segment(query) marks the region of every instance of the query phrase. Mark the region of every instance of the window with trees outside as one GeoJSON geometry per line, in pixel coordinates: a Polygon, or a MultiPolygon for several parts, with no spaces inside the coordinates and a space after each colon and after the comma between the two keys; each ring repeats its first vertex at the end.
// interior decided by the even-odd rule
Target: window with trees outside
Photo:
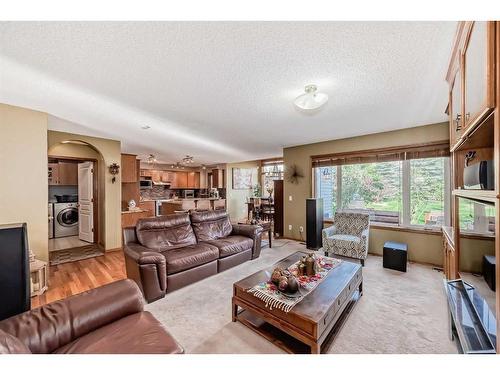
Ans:
{"type": "Polygon", "coordinates": [[[390,225],[414,226],[423,227],[439,227],[449,223],[450,192],[449,183],[449,157],[428,157],[405,160],[387,161],[347,164],[315,167],[315,196],[323,198],[325,220],[333,217],[337,209],[345,211],[352,210],[370,213],[371,222],[390,225]]]}

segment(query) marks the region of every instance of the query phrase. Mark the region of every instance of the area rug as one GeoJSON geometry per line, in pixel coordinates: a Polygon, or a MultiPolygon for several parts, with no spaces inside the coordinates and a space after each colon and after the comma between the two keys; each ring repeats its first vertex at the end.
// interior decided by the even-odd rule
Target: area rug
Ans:
{"type": "Polygon", "coordinates": [[[97,244],[90,245],[74,248],[59,250],[49,252],[50,264],[52,266],[61,264],[71,262],[82,260],[104,255],[104,251],[97,244]]]}
{"type": "MultiPolygon", "coordinates": [[[[429,267],[411,263],[405,273],[382,268],[382,257],[369,255],[363,270],[363,295],[353,309],[349,317],[328,349],[329,353],[457,353],[456,345],[448,339],[448,327],[447,304],[442,284],[442,274],[429,267]]],[[[231,308],[232,286],[234,282],[272,264],[296,251],[306,251],[304,246],[295,241],[275,240],[271,249],[264,248],[260,257],[191,285],[170,293],[164,298],[146,306],[145,309],[153,313],[185,349],[186,353],[284,353],[283,351],[239,322],[231,322],[231,308]]]]}

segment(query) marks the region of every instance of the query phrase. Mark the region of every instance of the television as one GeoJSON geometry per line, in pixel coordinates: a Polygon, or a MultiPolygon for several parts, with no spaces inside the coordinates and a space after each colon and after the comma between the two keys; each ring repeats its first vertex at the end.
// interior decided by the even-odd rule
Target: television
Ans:
{"type": "Polygon", "coordinates": [[[25,222],[20,224],[8,224],[0,225],[0,320],[2,320],[26,311],[30,310],[31,306],[30,295],[30,280],[29,257],[27,230],[27,226],[25,222]]]}

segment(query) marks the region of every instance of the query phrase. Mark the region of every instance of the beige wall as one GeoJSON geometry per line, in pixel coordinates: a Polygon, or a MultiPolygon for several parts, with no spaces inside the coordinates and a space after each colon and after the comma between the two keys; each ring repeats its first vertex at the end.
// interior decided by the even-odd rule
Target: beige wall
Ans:
{"type": "Polygon", "coordinates": [[[247,205],[245,204],[247,197],[253,197],[253,188],[242,190],[236,190],[232,188],[233,184],[232,177],[232,168],[246,168],[253,169],[252,182],[253,185],[260,183],[259,173],[260,171],[259,167],[260,163],[259,161],[247,161],[249,162],[231,163],[226,165],[226,195],[227,209],[233,222],[247,218],[247,205]]]}
{"type": "Polygon", "coordinates": [[[0,224],[26,222],[28,227],[28,236],[30,248],[40,260],[48,260],[48,220],[47,201],[48,191],[47,168],[47,117],[45,113],[7,105],[0,103],[0,173],[2,180],[0,187],[0,224]]]}
{"type": "MultiPolygon", "coordinates": [[[[400,130],[375,134],[292,147],[284,149],[284,158],[285,168],[293,164],[297,166],[305,177],[300,179],[298,184],[292,184],[284,180],[284,194],[285,198],[284,207],[284,236],[299,239],[299,226],[306,228],[305,219],[305,200],[312,196],[312,179],[311,156],[316,155],[346,152],[398,146],[411,145],[428,142],[445,140],[449,139],[448,128],[448,123],[441,123],[400,130]],[[292,230],[287,229],[291,223],[292,230]],[[289,196],[292,196],[292,201],[289,201],[289,196]]],[[[371,229],[369,251],[373,253],[381,253],[382,249],[381,245],[388,240],[402,241],[408,243],[411,260],[440,265],[442,261],[441,248],[441,241],[440,236],[397,231],[371,229]]]]}
{"type": "MultiPolygon", "coordinates": [[[[115,163],[121,164],[121,145],[119,141],[55,131],[48,131],[48,150],[51,155],[56,155],[56,151],[61,152],[67,151],[60,142],[67,141],[82,141],[88,144],[99,153],[103,161],[102,166],[99,170],[100,191],[104,191],[103,202],[100,206],[104,207],[104,219],[103,228],[104,234],[103,239],[105,250],[113,250],[121,247],[122,242],[121,227],[121,183],[118,176],[115,183],[111,183],[112,177],[107,168],[110,164],[115,163]]],[[[83,155],[88,151],[79,150],[83,155]]]]}
{"type": "Polygon", "coordinates": [[[100,153],[96,150],[88,145],[68,144],[59,143],[51,147],[48,153],[49,156],[56,157],[66,157],[86,159],[93,159],[97,160],[97,168],[98,190],[98,243],[104,247],[105,247],[105,211],[104,206],[105,202],[104,198],[105,194],[105,178],[101,178],[105,175],[105,166],[104,161],[100,153]]]}

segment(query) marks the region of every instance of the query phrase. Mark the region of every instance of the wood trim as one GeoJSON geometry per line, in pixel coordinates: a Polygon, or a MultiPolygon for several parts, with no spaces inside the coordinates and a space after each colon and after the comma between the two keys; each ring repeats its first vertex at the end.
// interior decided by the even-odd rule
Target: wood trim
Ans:
{"type": "Polygon", "coordinates": [[[450,55],[449,66],[446,76],[446,80],[451,84],[451,80],[454,76],[457,68],[455,65],[456,59],[457,54],[459,54],[463,39],[466,21],[459,21],[456,30],[454,39],[452,44],[453,48],[450,55]]]}
{"type": "MultiPolygon", "coordinates": [[[[103,244],[99,240],[99,216],[98,212],[99,206],[98,207],[99,197],[99,170],[98,166],[99,160],[94,158],[90,158],[72,157],[64,156],[48,155],[48,159],[66,160],[88,162],[93,162],[93,172],[94,176],[93,181],[93,209],[94,243],[99,246],[103,244]]],[[[104,160],[101,161],[104,163],[104,160]]]]}
{"type": "Polygon", "coordinates": [[[104,251],[107,253],[111,252],[122,251],[123,251],[123,247],[119,247],[117,248],[105,249],[104,251]]]}
{"type": "MultiPolygon", "coordinates": [[[[495,59],[496,57],[495,72],[496,77],[495,80],[495,104],[496,108],[494,112],[494,170],[496,178],[495,183],[495,189],[498,193],[500,190],[500,111],[500,40],[500,22],[497,20],[495,34],[496,34],[495,59]]],[[[497,354],[500,354],[500,267],[497,266],[495,271],[496,275],[496,317],[497,331],[496,335],[497,339],[496,346],[497,354]]],[[[497,261],[500,259],[500,243],[499,239],[500,227],[500,202],[497,202],[496,207],[495,230],[497,239],[495,243],[495,254],[497,261]]]]}
{"type": "Polygon", "coordinates": [[[427,142],[423,143],[408,145],[396,146],[381,148],[369,149],[346,152],[336,153],[327,154],[315,155],[310,156],[311,161],[311,165],[313,165],[315,160],[321,159],[334,158],[361,157],[366,157],[375,155],[379,154],[400,153],[416,151],[419,149],[433,148],[434,147],[439,148],[443,147],[449,149],[449,140],[441,140],[439,141],[427,142]]]}

